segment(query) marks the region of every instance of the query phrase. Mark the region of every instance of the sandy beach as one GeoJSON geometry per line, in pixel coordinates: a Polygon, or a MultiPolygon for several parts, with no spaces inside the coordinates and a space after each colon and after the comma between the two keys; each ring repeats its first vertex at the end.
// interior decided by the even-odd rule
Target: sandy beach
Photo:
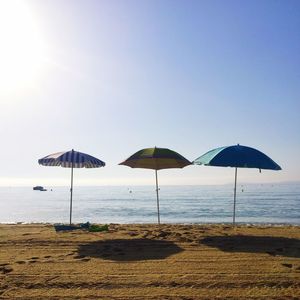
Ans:
{"type": "Polygon", "coordinates": [[[90,232],[83,230],[68,232],[55,232],[53,225],[20,224],[16,225],[0,225],[0,299],[217,299],[300,299],[300,226],[240,226],[233,228],[227,225],[163,225],[159,228],[155,225],[126,225],[110,224],[108,232],[90,232]]]}

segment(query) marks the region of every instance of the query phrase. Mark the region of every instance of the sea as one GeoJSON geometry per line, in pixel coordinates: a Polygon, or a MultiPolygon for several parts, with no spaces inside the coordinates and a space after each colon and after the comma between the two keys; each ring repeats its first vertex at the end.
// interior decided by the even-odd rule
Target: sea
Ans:
{"type": "MultiPolygon", "coordinates": [[[[74,186],[73,193],[72,223],[98,223],[102,224],[117,223],[121,224],[136,223],[157,223],[157,206],[155,186],[74,186]]],[[[192,224],[223,223],[232,223],[233,207],[233,185],[210,185],[208,186],[161,186],[159,190],[159,198],[161,223],[192,224]]],[[[275,183],[273,184],[241,184],[237,186],[236,217],[236,222],[243,224],[289,224],[300,225],[300,183],[275,183]]],[[[70,187],[45,187],[48,191],[36,191],[31,187],[0,187],[0,223],[68,223],[70,206],[70,187]]]]}

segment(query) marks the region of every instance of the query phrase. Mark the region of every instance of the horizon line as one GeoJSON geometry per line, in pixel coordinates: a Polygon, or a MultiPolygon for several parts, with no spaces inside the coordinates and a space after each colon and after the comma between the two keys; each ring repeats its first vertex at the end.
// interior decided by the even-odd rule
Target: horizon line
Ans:
{"type": "MultiPolygon", "coordinates": [[[[153,184],[79,184],[75,186],[78,187],[119,187],[123,186],[125,187],[132,186],[153,186],[153,184]]],[[[239,182],[238,185],[269,185],[288,184],[299,184],[300,186],[300,180],[293,180],[291,181],[269,182],[239,182]]],[[[200,184],[161,184],[158,186],[223,186],[232,185],[232,183],[224,183],[208,184],[204,184],[198,183],[200,184]]],[[[33,187],[33,185],[26,184],[8,185],[1,185],[0,183],[0,188],[4,188],[23,187],[33,187]]],[[[68,187],[71,185],[59,184],[55,184],[53,185],[43,185],[47,187],[53,186],[51,187],[68,187]]]]}

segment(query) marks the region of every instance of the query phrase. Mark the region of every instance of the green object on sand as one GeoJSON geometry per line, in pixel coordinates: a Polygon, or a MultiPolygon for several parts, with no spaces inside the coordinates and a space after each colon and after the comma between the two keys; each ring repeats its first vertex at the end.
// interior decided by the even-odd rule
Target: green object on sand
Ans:
{"type": "Polygon", "coordinates": [[[108,225],[106,224],[102,226],[96,225],[95,224],[93,225],[94,224],[90,225],[89,229],[87,229],[91,232],[97,232],[108,231],[109,229],[108,225]]]}

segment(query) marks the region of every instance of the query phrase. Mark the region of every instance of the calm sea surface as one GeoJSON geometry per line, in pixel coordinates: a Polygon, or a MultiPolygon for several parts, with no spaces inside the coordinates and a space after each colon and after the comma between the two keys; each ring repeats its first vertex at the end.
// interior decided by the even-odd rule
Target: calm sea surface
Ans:
{"type": "MultiPolygon", "coordinates": [[[[157,223],[157,215],[155,187],[149,186],[134,186],[129,188],[122,186],[107,186],[105,187],[74,187],[73,200],[73,222],[78,223],[84,222],[105,223],[157,223]]],[[[233,198],[233,185],[224,185],[220,186],[160,186],[160,210],[162,223],[225,223],[232,222],[233,198]]],[[[238,186],[237,191],[236,221],[242,223],[277,223],[300,224],[300,184],[291,183],[289,184],[246,184],[238,186]]],[[[31,222],[69,223],[69,187],[51,187],[45,192],[33,191],[31,187],[0,187],[0,223],[31,222]]]]}

